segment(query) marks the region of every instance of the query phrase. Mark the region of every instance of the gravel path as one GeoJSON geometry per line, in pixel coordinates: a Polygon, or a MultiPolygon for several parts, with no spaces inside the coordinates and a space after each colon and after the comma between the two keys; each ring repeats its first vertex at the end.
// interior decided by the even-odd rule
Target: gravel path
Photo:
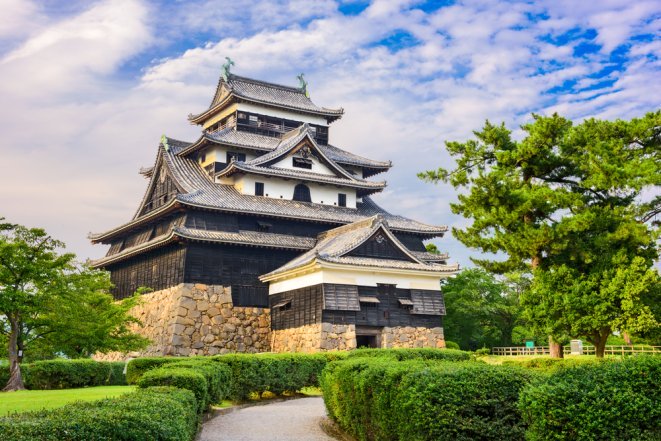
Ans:
{"type": "Polygon", "coordinates": [[[320,427],[320,421],[326,417],[326,413],[322,397],[310,397],[308,398],[294,399],[271,404],[255,406],[237,410],[228,414],[218,416],[205,423],[199,439],[204,441],[334,441],[334,439],[325,434],[320,427]]]}

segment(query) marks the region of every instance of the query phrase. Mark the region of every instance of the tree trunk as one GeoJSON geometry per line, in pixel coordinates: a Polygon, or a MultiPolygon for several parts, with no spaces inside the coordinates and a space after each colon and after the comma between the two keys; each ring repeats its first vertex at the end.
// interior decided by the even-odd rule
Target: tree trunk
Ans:
{"type": "Polygon", "coordinates": [[[550,356],[553,358],[564,358],[564,352],[562,344],[557,342],[552,336],[549,336],[549,346],[550,356]]]}
{"type": "Polygon", "coordinates": [[[606,328],[601,330],[601,332],[596,333],[596,337],[593,343],[595,346],[595,352],[596,358],[604,358],[605,352],[605,348],[608,337],[610,334],[610,328],[606,328]]]}
{"type": "Polygon", "coordinates": [[[20,362],[21,354],[19,354],[18,341],[20,331],[19,318],[16,316],[9,316],[10,328],[8,351],[10,367],[10,375],[9,380],[3,391],[11,391],[24,390],[25,388],[22,377],[20,367],[20,362]]]}
{"type": "Polygon", "coordinates": [[[632,345],[631,338],[628,332],[624,332],[623,331],[622,336],[624,340],[627,345],[632,345]]]}

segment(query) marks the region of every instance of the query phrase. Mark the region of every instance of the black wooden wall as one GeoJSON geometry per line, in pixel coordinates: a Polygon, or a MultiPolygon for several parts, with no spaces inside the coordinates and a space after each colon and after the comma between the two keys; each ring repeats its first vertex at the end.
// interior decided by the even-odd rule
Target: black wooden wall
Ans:
{"type": "Polygon", "coordinates": [[[184,282],[184,266],[186,250],[184,246],[177,244],[168,246],[144,253],[125,261],[119,262],[108,267],[114,287],[111,291],[116,299],[120,299],[131,296],[138,287],[147,287],[158,290],[173,286],[184,282]]]}
{"type": "Polygon", "coordinates": [[[410,290],[395,288],[389,286],[373,287],[359,286],[358,291],[360,297],[376,297],[380,303],[360,303],[361,311],[330,311],[324,310],[322,320],[329,323],[338,324],[353,324],[361,326],[379,326],[388,327],[401,326],[424,327],[435,327],[442,326],[442,317],[434,315],[428,315],[412,314],[408,308],[400,304],[398,298],[411,299],[410,290]]]}
{"type": "Polygon", "coordinates": [[[194,228],[210,230],[231,231],[235,232],[240,230],[255,231],[310,237],[316,237],[319,233],[327,230],[333,227],[326,224],[304,222],[288,219],[269,218],[249,215],[226,213],[218,213],[199,211],[191,211],[187,213],[186,226],[190,228],[194,228]]]}
{"type": "Polygon", "coordinates": [[[306,325],[321,323],[323,302],[322,285],[313,286],[276,294],[270,296],[271,306],[282,304],[282,306],[271,310],[271,323],[272,329],[277,330],[295,328],[306,325]],[[286,304],[287,300],[291,303],[286,304]]]}
{"type": "Polygon", "coordinates": [[[350,324],[361,326],[393,327],[398,326],[427,327],[437,327],[442,326],[442,316],[430,315],[412,314],[408,308],[402,306],[398,299],[411,299],[410,290],[394,288],[388,285],[377,287],[358,286],[358,292],[360,297],[376,297],[380,303],[360,303],[360,311],[343,311],[323,309],[324,305],[323,290],[331,288],[329,284],[312,286],[276,294],[270,296],[272,330],[294,328],[315,323],[350,324]],[[289,300],[291,304],[273,308],[276,305],[281,305],[289,300]]]}
{"type": "Polygon", "coordinates": [[[145,206],[140,214],[144,214],[149,212],[164,205],[173,199],[177,195],[178,190],[174,182],[166,172],[164,168],[160,168],[162,169],[155,171],[155,175],[154,178],[156,182],[151,194],[149,196],[145,206]]]}
{"type": "Polygon", "coordinates": [[[185,283],[201,283],[227,286],[231,285],[234,306],[245,306],[268,307],[268,285],[259,281],[258,276],[265,274],[283,265],[298,255],[300,251],[281,250],[218,244],[189,243],[187,251],[185,269],[185,283]]]}
{"type": "Polygon", "coordinates": [[[387,236],[379,231],[358,247],[348,253],[349,256],[370,257],[393,260],[401,260],[410,261],[411,259],[398,248],[394,244],[387,236]]]}

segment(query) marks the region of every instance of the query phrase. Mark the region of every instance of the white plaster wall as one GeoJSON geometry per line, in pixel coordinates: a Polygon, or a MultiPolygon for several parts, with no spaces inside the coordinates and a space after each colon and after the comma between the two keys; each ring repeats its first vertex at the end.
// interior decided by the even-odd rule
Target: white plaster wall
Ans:
{"type": "Polygon", "coordinates": [[[269,283],[269,293],[273,294],[315,285],[322,283],[327,283],[377,287],[377,283],[388,284],[395,284],[398,288],[405,289],[440,290],[440,278],[438,274],[423,273],[413,274],[397,274],[395,270],[380,272],[357,267],[344,269],[317,268],[314,272],[305,274],[294,278],[269,283]]]}
{"type": "Polygon", "coordinates": [[[203,167],[211,163],[216,162],[220,162],[225,163],[227,160],[227,153],[228,151],[244,153],[246,154],[246,161],[256,158],[256,155],[245,150],[238,148],[227,147],[221,146],[208,147],[204,152],[206,155],[205,161],[200,165],[203,167]]]}
{"type": "Polygon", "coordinates": [[[296,112],[270,108],[248,103],[238,103],[238,110],[253,113],[272,116],[275,117],[310,123],[315,125],[328,126],[325,118],[305,114],[301,114],[296,112]]]}
{"type": "MultiPolygon", "coordinates": [[[[227,184],[233,184],[237,190],[244,194],[250,195],[254,195],[255,182],[260,182],[264,183],[264,189],[265,197],[292,200],[295,186],[299,183],[298,181],[279,179],[265,176],[251,175],[235,175],[237,176],[233,181],[225,180],[217,182],[227,184]]],[[[310,189],[311,198],[312,202],[327,205],[337,205],[339,192],[347,195],[347,207],[352,208],[356,208],[356,190],[352,188],[341,188],[331,185],[321,185],[307,181],[306,184],[310,189]]]]}

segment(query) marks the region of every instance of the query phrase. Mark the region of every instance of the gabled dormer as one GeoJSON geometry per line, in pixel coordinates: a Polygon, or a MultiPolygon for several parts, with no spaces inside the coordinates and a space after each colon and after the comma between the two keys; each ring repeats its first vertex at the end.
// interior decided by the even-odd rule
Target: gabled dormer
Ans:
{"type": "Polygon", "coordinates": [[[330,158],[316,142],[308,124],[304,125],[286,134],[275,149],[252,160],[236,158],[215,175],[216,182],[225,185],[232,185],[243,194],[352,208],[356,208],[358,198],[380,191],[385,187],[386,182],[372,182],[357,178],[330,158]]]}

